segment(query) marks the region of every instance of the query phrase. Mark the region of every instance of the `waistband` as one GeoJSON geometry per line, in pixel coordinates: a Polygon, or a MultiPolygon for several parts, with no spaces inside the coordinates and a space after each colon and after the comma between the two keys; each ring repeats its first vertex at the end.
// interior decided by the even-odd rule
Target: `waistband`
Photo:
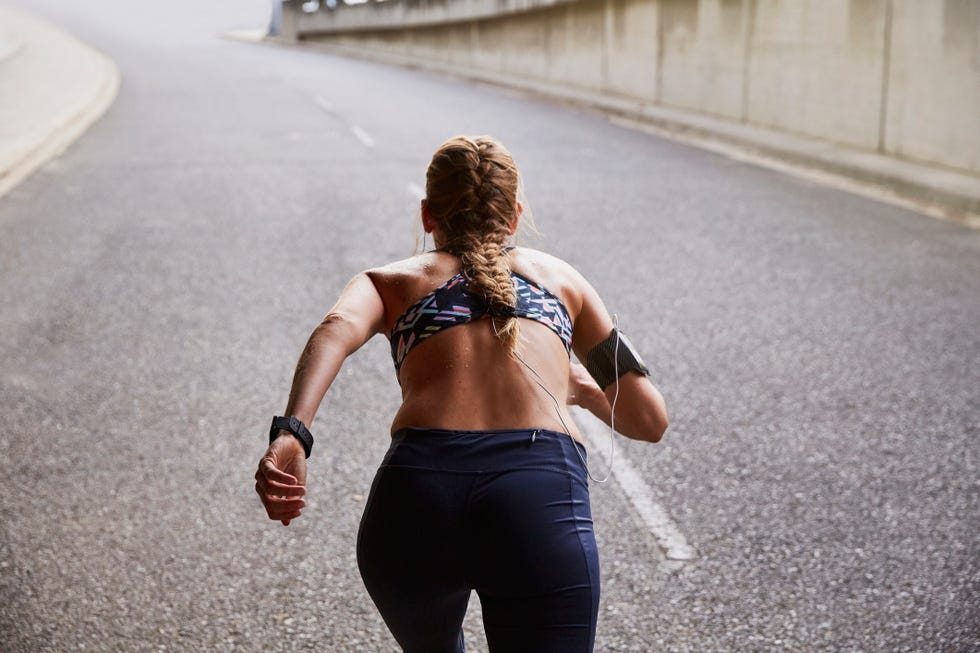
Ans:
{"type": "Polygon", "coordinates": [[[585,463],[587,452],[583,445],[566,433],[542,428],[521,429],[464,430],[409,427],[397,430],[392,436],[392,443],[381,466],[418,468],[436,471],[466,473],[490,473],[523,469],[543,469],[569,473],[585,482],[587,475],[585,463]]]}

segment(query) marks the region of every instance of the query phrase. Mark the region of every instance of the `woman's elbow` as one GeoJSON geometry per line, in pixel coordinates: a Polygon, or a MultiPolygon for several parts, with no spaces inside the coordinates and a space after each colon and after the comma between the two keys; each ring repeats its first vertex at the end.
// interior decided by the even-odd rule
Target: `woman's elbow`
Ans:
{"type": "Polygon", "coordinates": [[[644,432],[646,435],[645,440],[652,443],[656,443],[660,441],[668,428],[669,423],[667,414],[665,409],[659,408],[647,412],[645,421],[644,432]]]}
{"type": "MultiPolygon", "coordinates": [[[[622,421],[619,422],[620,413],[616,414],[617,422],[622,424],[623,430],[619,432],[632,439],[655,443],[661,440],[668,427],[668,420],[666,404],[662,395],[646,378],[638,375],[632,375],[637,378],[626,378],[632,385],[625,388],[631,393],[626,396],[627,401],[622,421]]],[[[615,395],[609,397],[613,390],[611,385],[607,390],[607,397],[612,405],[615,401],[615,395]]]]}
{"type": "Polygon", "coordinates": [[[666,403],[662,394],[656,389],[656,398],[652,412],[654,415],[657,426],[654,430],[656,437],[651,440],[653,442],[660,442],[669,425],[668,413],[666,403]]]}
{"type": "Polygon", "coordinates": [[[354,352],[363,342],[364,338],[361,332],[364,331],[362,324],[357,320],[355,316],[343,311],[330,311],[321,321],[315,330],[311,339],[315,339],[323,343],[330,343],[340,348],[346,356],[354,352]]]}
{"type": "Polygon", "coordinates": [[[665,416],[651,431],[651,436],[649,441],[653,443],[658,443],[662,438],[668,427],[668,421],[665,416]]]}
{"type": "Polygon", "coordinates": [[[617,431],[628,438],[652,443],[656,443],[661,440],[668,426],[666,414],[655,410],[650,410],[638,414],[634,413],[630,418],[616,421],[617,431]]]}

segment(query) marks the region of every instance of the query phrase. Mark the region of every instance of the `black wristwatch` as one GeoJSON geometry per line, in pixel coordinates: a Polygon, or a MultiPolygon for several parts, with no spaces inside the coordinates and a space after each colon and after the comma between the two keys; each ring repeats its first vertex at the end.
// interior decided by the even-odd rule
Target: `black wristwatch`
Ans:
{"type": "Polygon", "coordinates": [[[297,418],[293,416],[277,416],[273,418],[269,436],[270,445],[277,438],[281,430],[286,430],[295,436],[301,443],[305,452],[305,457],[309,458],[314,441],[313,436],[304,424],[297,418]]]}
{"type": "Polygon", "coordinates": [[[612,383],[629,371],[636,371],[646,376],[650,375],[649,370],[640,357],[634,346],[625,335],[614,328],[608,337],[597,345],[588,353],[585,366],[596,381],[600,388],[604,390],[612,383]]]}

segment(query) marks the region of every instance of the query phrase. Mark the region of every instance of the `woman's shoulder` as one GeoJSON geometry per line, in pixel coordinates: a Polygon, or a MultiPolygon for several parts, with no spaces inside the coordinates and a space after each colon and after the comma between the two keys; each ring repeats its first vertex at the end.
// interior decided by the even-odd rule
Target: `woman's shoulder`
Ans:
{"type": "Polygon", "coordinates": [[[407,275],[417,271],[419,267],[417,255],[412,257],[391,262],[365,270],[363,273],[374,279],[387,279],[401,275],[407,275]]]}
{"type": "Polygon", "coordinates": [[[552,254],[536,249],[525,247],[515,247],[512,251],[513,268],[523,274],[526,269],[528,273],[539,272],[542,276],[553,277],[559,277],[566,283],[576,284],[583,277],[570,263],[552,254]]]}
{"type": "Polygon", "coordinates": [[[530,279],[539,283],[554,294],[558,295],[569,308],[577,313],[577,308],[580,304],[582,291],[582,277],[571,264],[556,256],[536,249],[524,247],[517,247],[512,250],[512,269],[530,279]]]}
{"type": "Polygon", "coordinates": [[[453,257],[435,252],[427,252],[370,269],[364,272],[373,282],[387,304],[394,306],[413,301],[450,277],[458,271],[458,262],[453,257]]]}
{"type": "Polygon", "coordinates": [[[370,277],[382,280],[387,280],[410,277],[417,277],[431,271],[433,267],[432,253],[427,252],[368,269],[363,272],[370,277]]]}

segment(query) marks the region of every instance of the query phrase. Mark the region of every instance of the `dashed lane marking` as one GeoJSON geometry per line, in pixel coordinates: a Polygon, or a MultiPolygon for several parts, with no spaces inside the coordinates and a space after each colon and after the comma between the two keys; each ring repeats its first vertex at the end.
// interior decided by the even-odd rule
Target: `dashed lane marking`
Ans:
{"type": "Polygon", "coordinates": [[[353,124],[350,128],[355,137],[365,146],[369,148],[373,148],[375,144],[374,139],[361,128],[353,124]]]}
{"type": "MultiPolygon", "coordinates": [[[[356,125],[348,124],[350,131],[365,147],[372,148],[375,146],[375,140],[362,128],[356,125]]],[[[315,93],[312,97],[314,103],[326,113],[338,118],[342,122],[346,122],[343,118],[337,114],[333,106],[328,99],[321,95],[315,93]]]]}
{"type": "Polygon", "coordinates": [[[333,113],[333,107],[327,99],[320,95],[315,95],[313,99],[314,99],[315,104],[328,113],[333,113]]]}

